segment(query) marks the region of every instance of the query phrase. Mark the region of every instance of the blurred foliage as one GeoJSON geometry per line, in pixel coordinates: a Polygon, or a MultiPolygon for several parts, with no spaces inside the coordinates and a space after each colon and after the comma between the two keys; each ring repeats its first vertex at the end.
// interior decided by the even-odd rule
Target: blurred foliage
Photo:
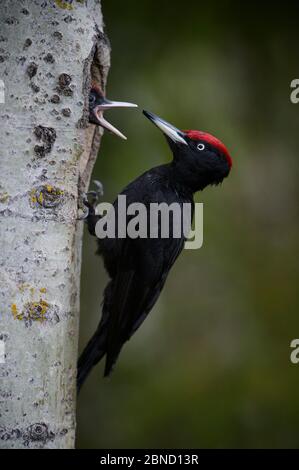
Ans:
{"type": "MultiPolygon", "coordinates": [[[[298,107],[290,102],[290,81],[299,76],[298,57],[298,5],[294,2],[179,1],[127,0],[102,0],[106,29],[112,44],[112,62],[107,91],[108,97],[133,101],[182,128],[193,128],[209,131],[225,142],[233,157],[234,165],[231,174],[221,187],[211,187],[196,197],[204,203],[204,246],[198,251],[184,251],[172,271],[162,295],[144,325],[124,348],[114,373],[109,380],[102,378],[102,364],[95,368],[80,396],[78,410],[78,447],[88,448],[273,447],[298,447],[299,404],[298,395],[299,366],[290,363],[290,341],[299,336],[298,306],[298,107]]],[[[136,110],[108,111],[106,116],[127,135],[128,141],[124,142],[109,134],[105,135],[94,175],[104,183],[106,200],[111,201],[126,184],[147,169],[170,159],[170,152],[160,132],[136,110]]],[[[95,329],[100,315],[101,294],[107,278],[100,259],[95,257],[95,241],[85,234],[82,281],[81,350],[95,329]]]]}

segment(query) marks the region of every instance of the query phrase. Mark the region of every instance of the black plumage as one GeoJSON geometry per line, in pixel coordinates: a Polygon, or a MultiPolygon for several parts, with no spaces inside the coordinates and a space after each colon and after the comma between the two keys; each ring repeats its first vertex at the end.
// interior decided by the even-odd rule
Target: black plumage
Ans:
{"type": "MultiPolygon", "coordinates": [[[[160,233],[158,238],[109,238],[98,240],[98,252],[103,258],[110,280],[105,289],[101,320],[95,333],[84,350],[78,362],[78,388],[80,388],[93,366],[106,355],[105,376],[110,374],[124,344],[141,325],[156,302],[164,286],[168,273],[184,247],[185,239],[183,235],[179,238],[174,238],[171,229],[169,238],[161,238],[160,233]]],[[[208,184],[218,184],[228,175],[231,165],[230,156],[222,143],[209,134],[193,131],[180,131],[151,113],[143,113],[164,132],[173,153],[173,162],[156,167],[146,172],[128,185],[121,194],[126,196],[128,205],[135,202],[142,203],[148,208],[151,203],[165,203],[169,205],[175,202],[181,206],[185,203],[190,203],[193,211],[194,206],[193,195],[196,191],[204,189],[208,184]]],[[[89,214],[87,220],[89,231],[95,235],[95,225],[98,219],[94,212],[93,206],[89,204],[89,214]]],[[[114,206],[117,213],[117,205],[115,201],[114,206]]]]}

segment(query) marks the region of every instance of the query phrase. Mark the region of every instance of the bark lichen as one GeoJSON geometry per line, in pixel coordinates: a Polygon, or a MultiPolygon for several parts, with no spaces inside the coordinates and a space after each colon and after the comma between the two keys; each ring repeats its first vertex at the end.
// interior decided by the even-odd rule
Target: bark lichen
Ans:
{"type": "Polygon", "coordinates": [[[55,208],[61,204],[63,200],[64,193],[65,192],[61,189],[48,184],[32,189],[30,196],[30,202],[32,207],[39,206],[47,209],[51,208],[55,208]]]}
{"type": "Polygon", "coordinates": [[[35,136],[37,139],[42,141],[44,145],[35,145],[34,150],[36,155],[40,157],[44,157],[47,154],[51,152],[57,136],[55,129],[50,127],[45,127],[41,125],[40,125],[36,127],[35,126],[34,132],[35,136]]]}

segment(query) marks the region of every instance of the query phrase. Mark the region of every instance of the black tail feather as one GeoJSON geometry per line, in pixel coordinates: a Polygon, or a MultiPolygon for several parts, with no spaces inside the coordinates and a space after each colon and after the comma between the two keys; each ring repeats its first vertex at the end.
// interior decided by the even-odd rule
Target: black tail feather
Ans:
{"type": "Polygon", "coordinates": [[[78,361],[77,384],[77,392],[78,394],[82,386],[94,365],[98,363],[102,359],[106,352],[106,328],[99,328],[93,336],[85,348],[80,357],[78,361]]]}
{"type": "Polygon", "coordinates": [[[118,358],[121,348],[121,346],[118,351],[112,355],[108,352],[107,351],[105,366],[104,373],[104,377],[109,377],[112,372],[113,372],[115,364],[118,358]]]}

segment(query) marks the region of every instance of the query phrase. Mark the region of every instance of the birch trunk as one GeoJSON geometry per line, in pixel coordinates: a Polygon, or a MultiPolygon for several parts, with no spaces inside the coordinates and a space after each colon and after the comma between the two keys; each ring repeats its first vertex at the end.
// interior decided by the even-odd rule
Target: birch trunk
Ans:
{"type": "MultiPolygon", "coordinates": [[[[77,220],[80,195],[87,187],[101,138],[100,132],[88,124],[88,94],[91,78],[104,88],[109,67],[110,48],[103,33],[103,20],[99,0],[0,0],[0,77],[5,99],[0,106],[0,361],[0,448],[70,448],[74,447],[76,394],[75,387],[78,334],[82,223],[77,220]]],[[[0,85],[0,101],[3,95],[0,85]]]]}

